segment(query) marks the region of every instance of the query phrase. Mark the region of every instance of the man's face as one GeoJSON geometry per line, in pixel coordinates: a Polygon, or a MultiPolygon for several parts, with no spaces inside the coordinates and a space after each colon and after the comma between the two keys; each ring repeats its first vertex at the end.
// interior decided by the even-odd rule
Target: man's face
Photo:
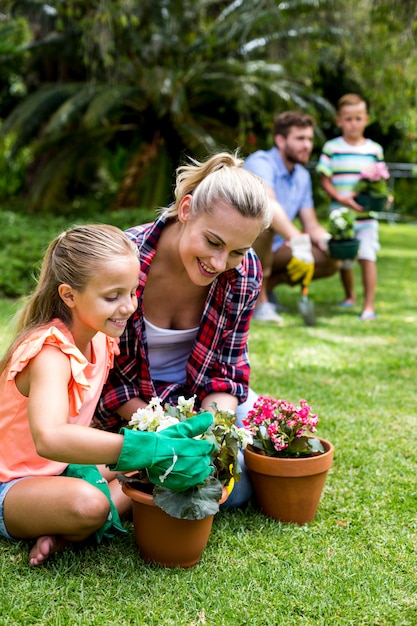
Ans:
{"type": "Polygon", "coordinates": [[[313,147],[314,132],[313,127],[302,127],[292,126],[287,136],[277,135],[275,137],[275,141],[278,148],[284,161],[294,164],[300,164],[305,165],[309,160],[313,147]]]}

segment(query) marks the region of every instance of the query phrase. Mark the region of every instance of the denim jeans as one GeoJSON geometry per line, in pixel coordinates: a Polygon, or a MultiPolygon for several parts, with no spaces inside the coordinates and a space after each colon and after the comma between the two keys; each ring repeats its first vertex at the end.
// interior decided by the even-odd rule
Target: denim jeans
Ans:
{"type": "MultiPolygon", "coordinates": [[[[244,463],[243,451],[240,451],[238,459],[242,470],[240,480],[236,482],[232,491],[225,503],[219,508],[223,509],[229,509],[241,507],[247,504],[253,493],[249,472],[244,463]]],[[[247,414],[252,407],[258,396],[253,390],[249,388],[248,398],[243,404],[239,405],[236,411],[237,417],[237,425],[242,427],[242,420],[247,414]]]]}

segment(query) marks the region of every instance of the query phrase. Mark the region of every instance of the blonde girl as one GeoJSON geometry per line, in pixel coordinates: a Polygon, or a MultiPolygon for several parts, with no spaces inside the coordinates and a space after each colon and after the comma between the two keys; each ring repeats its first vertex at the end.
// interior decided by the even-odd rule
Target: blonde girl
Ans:
{"type": "Polygon", "coordinates": [[[176,466],[163,484],[178,490],[205,479],[211,471],[212,444],[191,438],[207,429],[212,420],[209,414],[190,420],[185,428],[159,434],[122,430],[120,434],[99,431],[89,427],[101,391],[118,349],[118,341],[137,306],[136,292],[140,270],[137,249],[119,229],[103,225],[84,225],[64,232],[51,243],[46,253],[37,287],[24,308],[19,320],[17,335],[0,366],[0,535],[9,539],[36,540],[29,554],[30,565],[38,565],[54,552],[71,542],[80,542],[108,525],[110,513],[113,527],[120,527],[118,514],[127,512],[128,503],[108,466],[118,471],[146,468],[153,483],[172,464],[173,446],[178,457],[176,466]],[[109,480],[107,492],[100,484],[104,482],[96,467],[102,465],[102,475],[109,480]],[[87,474],[93,481],[79,477],[79,468],[87,464],[87,474]]]}

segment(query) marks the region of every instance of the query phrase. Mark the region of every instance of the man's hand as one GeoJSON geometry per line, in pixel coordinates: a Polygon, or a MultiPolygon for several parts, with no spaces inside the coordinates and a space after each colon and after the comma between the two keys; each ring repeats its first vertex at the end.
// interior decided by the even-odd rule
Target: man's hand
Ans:
{"type": "Polygon", "coordinates": [[[312,253],[312,249],[310,236],[306,233],[302,233],[293,237],[288,243],[292,253],[292,257],[289,262],[286,268],[290,278],[293,283],[301,282],[304,287],[309,285],[312,279],[314,272],[314,258],[312,253]]]}

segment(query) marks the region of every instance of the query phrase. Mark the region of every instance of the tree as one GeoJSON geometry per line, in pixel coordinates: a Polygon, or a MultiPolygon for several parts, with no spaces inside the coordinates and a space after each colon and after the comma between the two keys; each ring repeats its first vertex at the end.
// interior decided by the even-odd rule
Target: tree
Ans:
{"type": "MultiPolygon", "coordinates": [[[[302,73],[293,79],[272,52],[298,38],[304,42],[325,30],[329,39],[332,29],[312,25],[316,11],[334,3],[327,1],[297,0],[288,4],[270,0],[236,0],[227,2],[214,0],[143,0],[139,3],[124,0],[51,2],[55,13],[29,48],[32,67],[38,74],[30,93],[5,121],[2,132],[15,134],[14,153],[30,144],[35,160],[29,181],[31,202],[34,207],[53,206],[60,200],[89,189],[100,180],[115,188],[115,205],[160,204],[169,201],[173,170],[186,154],[199,158],[214,150],[241,147],[244,152],[249,151],[250,141],[259,136],[261,141],[269,132],[273,113],[281,107],[298,106],[310,110],[327,104],[312,92],[311,80],[302,73]],[[71,57],[80,62],[71,65],[71,57]]],[[[32,26],[46,6],[34,0],[21,0],[14,5],[15,14],[28,14],[32,26]]]]}

